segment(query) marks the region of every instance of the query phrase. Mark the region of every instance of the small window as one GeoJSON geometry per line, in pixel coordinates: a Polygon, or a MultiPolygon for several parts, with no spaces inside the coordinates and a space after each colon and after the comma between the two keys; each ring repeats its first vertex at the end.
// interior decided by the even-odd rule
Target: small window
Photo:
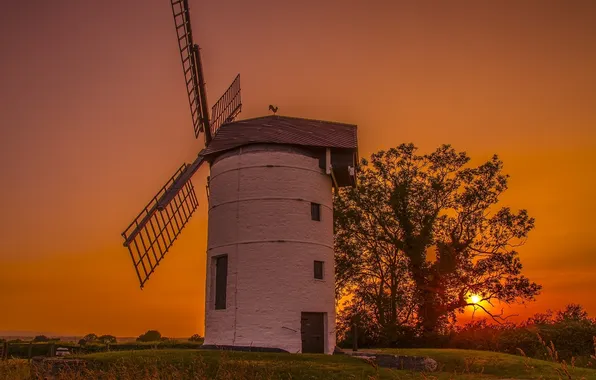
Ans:
{"type": "Polygon", "coordinates": [[[226,299],[227,277],[227,273],[228,259],[227,255],[215,257],[216,274],[215,277],[215,309],[226,309],[226,299]]]}
{"type": "Polygon", "coordinates": [[[311,219],[316,221],[320,221],[321,220],[320,215],[320,204],[316,203],[311,203],[311,219]]]}
{"type": "Polygon", "coordinates": [[[323,266],[324,262],[322,261],[314,261],[314,278],[317,279],[323,279],[323,266]]]}

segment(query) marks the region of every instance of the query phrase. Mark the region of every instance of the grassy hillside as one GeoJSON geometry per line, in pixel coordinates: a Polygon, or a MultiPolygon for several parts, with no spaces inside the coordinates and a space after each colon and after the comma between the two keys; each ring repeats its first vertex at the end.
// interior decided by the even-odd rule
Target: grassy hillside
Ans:
{"type": "MultiPolygon", "coordinates": [[[[526,379],[558,379],[557,364],[535,360],[528,360],[527,367],[524,358],[503,354],[476,351],[431,349],[427,350],[381,350],[404,355],[425,355],[436,358],[442,371],[430,374],[416,373],[376,368],[362,360],[342,355],[328,356],[324,355],[229,352],[202,350],[189,350],[165,349],[161,350],[123,351],[91,354],[82,356],[90,361],[90,372],[82,376],[72,376],[68,379],[97,378],[101,372],[106,379],[131,379],[135,378],[154,379],[261,379],[265,380],[280,379],[294,380],[331,379],[434,379],[438,380],[451,379],[501,379],[505,378],[526,379]]],[[[0,363],[0,379],[27,379],[26,361],[0,363]]],[[[573,379],[596,379],[596,371],[588,369],[576,369],[571,372],[573,379]]]]}
{"type": "MultiPolygon", "coordinates": [[[[378,349],[373,351],[398,355],[421,356],[427,356],[436,360],[439,364],[439,371],[453,373],[481,373],[506,378],[547,379],[569,378],[561,364],[547,361],[527,358],[520,356],[505,354],[496,352],[454,349],[378,349]]],[[[575,368],[567,365],[567,371],[572,379],[596,379],[596,370],[584,368],[575,368]]]]}

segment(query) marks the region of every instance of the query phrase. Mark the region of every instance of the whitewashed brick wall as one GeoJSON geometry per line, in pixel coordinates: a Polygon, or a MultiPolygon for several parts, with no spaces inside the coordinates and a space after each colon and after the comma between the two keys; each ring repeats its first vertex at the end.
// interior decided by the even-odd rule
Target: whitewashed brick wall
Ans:
{"type": "Polygon", "coordinates": [[[327,312],[325,352],[331,354],[335,346],[334,267],[331,179],[319,167],[317,159],[296,152],[284,151],[271,145],[245,147],[219,158],[213,164],[211,170],[207,267],[205,344],[269,347],[279,348],[292,352],[301,352],[301,312],[327,312]],[[223,310],[214,310],[214,256],[228,254],[227,308],[223,310]],[[314,260],[324,261],[324,280],[314,280],[313,267],[314,260]],[[321,203],[321,222],[311,220],[311,202],[321,203]]]}

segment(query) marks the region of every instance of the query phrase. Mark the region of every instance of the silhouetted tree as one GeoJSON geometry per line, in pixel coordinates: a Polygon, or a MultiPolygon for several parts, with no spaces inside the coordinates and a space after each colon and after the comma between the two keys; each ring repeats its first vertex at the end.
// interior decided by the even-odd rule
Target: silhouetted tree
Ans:
{"type": "Polygon", "coordinates": [[[44,335],[39,335],[34,337],[33,342],[47,342],[51,340],[46,336],[44,335]]]}
{"type": "Polygon", "coordinates": [[[189,339],[189,341],[195,342],[200,341],[203,339],[199,334],[196,334],[192,335],[189,339]]]}
{"type": "Polygon", "coordinates": [[[334,209],[337,283],[336,287],[338,298],[357,289],[368,289],[351,302],[363,302],[373,309],[377,322],[385,329],[390,326],[410,323],[413,317],[424,334],[436,333],[441,326],[467,306],[473,306],[483,310],[494,318],[504,318],[501,314],[492,312],[483,305],[496,300],[508,303],[530,301],[539,293],[541,286],[521,275],[522,266],[515,248],[523,244],[535,221],[523,210],[514,212],[508,207],[496,208],[500,196],[507,188],[507,176],[502,173],[503,164],[496,156],[478,167],[468,167],[469,157],[463,152],[456,152],[450,145],[443,145],[431,154],[419,155],[414,144],[405,144],[372,155],[370,163],[363,159],[359,168],[357,188],[343,188],[335,197],[334,209]],[[471,294],[480,295],[481,301],[475,304],[468,300],[471,294]]]}
{"type": "Polygon", "coordinates": [[[549,309],[544,313],[537,313],[530,317],[525,321],[521,323],[522,326],[541,325],[549,325],[573,322],[583,322],[596,325],[596,319],[589,316],[587,311],[580,304],[568,304],[562,309],[557,311],[556,313],[549,309]]]}
{"type": "Polygon", "coordinates": [[[584,321],[588,321],[592,323],[596,323],[596,322],[589,317],[588,313],[581,305],[577,304],[568,304],[563,310],[559,310],[556,315],[555,320],[558,322],[573,321],[577,322],[584,321]]]}
{"type": "Polygon", "coordinates": [[[98,336],[96,334],[92,333],[86,335],[82,338],[88,343],[93,342],[97,340],[98,336]]]}
{"type": "Polygon", "coordinates": [[[109,335],[102,335],[97,338],[98,341],[104,344],[112,344],[117,342],[117,340],[115,336],[109,335]]]}
{"type": "Polygon", "coordinates": [[[153,342],[160,341],[161,339],[161,335],[158,331],[154,330],[150,330],[145,333],[141,335],[137,338],[137,341],[146,342],[153,342]]]}
{"type": "Polygon", "coordinates": [[[548,310],[544,313],[539,313],[518,324],[508,322],[500,324],[492,323],[486,319],[475,320],[457,328],[450,336],[450,347],[459,348],[499,351],[515,354],[522,350],[528,357],[548,358],[552,352],[548,350],[554,345],[559,359],[568,361],[580,357],[590,357],[594,351],[594,336],[596,336],[596,319],[589,317],[580,305],[572,304],[556,312],[548,310]]]}
{"type": "Polygon", "coordinates": [[[88,342],[84,339],[80,339],[78,342],[79,345],[81,346],[85,346],[87,343],[88,342]]]}

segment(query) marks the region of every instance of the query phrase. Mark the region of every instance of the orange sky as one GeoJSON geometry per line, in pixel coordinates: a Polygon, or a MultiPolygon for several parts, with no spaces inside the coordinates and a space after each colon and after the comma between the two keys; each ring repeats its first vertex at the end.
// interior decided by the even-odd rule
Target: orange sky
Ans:
{"type": "MultiPolygon", "coordinates": [[[[538,223],[521,255],[528,276],[545,286],[537,303],[514,311],[526,314],[578,301],[596,316],[596,245],[592,238],[595,228],[596,140],[596,3],[592,1],[384,1],[191,1],[193,28],[202,48],[210,105],[215,101],[239,71],[242,75],[243,119],[266,114],[270,102],[279,106],[280,114],[358,123],[361,156],[410,141],[426,152],[445,142],[469,153],[476,163],[498,152],[511,176],[510,189],[502,201],[514,208],[526,207],[538,223]]],[[[0,4],[0,220],[0,331],[31,330],[70,334],[94,333],[133,337],[153,327],[168,336],[186,336],[203,331],[204,257],[206,244],[205,167],[193,177],[201,207],[142,292],[119,234],[183,161],[191,161],[202,146],[193,136],[168,0],[123,1],[40,0],[0,4]]]]}

